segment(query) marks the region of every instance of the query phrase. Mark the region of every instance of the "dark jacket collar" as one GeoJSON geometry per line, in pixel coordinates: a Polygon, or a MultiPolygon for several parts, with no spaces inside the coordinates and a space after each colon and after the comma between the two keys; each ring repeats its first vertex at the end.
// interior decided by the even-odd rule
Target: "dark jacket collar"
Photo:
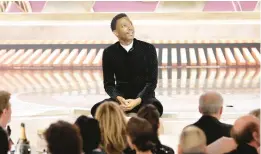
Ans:
{"type": "Polygon", "coordinates": [[[247,144],[240,144],[239,146],[238,144],[237,150],[240,152],[238,153],[243,152],[247,153],[246,152],[249,154],[258,154],[257,150],[255,150],[257,149],[247,144]]]}
{"type": "MultiPolygon", "coordinates": [[[[134,49],[136,45],[138,40],[135,38],[133,40],[133,47],[134,49]]],[[[124,49],[121,45],[119,41],[117,41],[116,44],[118,48],[120,48],[124,49]]]]}
{"type": "Polygon", "coordinates": [[[218,123],[220,123],[220,121],[215,117],[208,115],[204,115],[197,121],[212,121],[218,123]]]}

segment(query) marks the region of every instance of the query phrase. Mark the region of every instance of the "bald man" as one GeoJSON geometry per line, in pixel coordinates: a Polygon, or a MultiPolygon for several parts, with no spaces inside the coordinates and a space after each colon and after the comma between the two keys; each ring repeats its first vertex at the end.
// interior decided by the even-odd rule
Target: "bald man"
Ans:
{"type": "Polygon", "coordinates": [[[180,139],[178,147],[178,154],[205,154],[206,152],[206,137],[203,131],[197,127],[193,126],[188,126],[184,128],[180,136],[180,139]]]}
{"type": "Polygon", "coordinates": [[[199,103],[199,111],[202,115],[202,117],[195,123],[193,125],[198,127],[199,128],[205,133],[207,140],[207,145],[208,145],[220,138],[224,136],[226,137],[230,137],[230,131],[232,127],[232,125],[226,124],[219,121],[221,117],[223,109],[223,100],[222,95],[216,92],[206,92],[200,96],[199,103]]]}
{"type": "Polygon", "coordinates": [[[260,109],[256,109],[252,110],[249,114],[254,116],[258,118],[259,120],[260,118],[260,109]]]}
{"type": "Polygon", "coordinates": [[[260,123],[259,119],[252,115],[245,115],[247,116],[243,116],[236,120],[233,127],[231,131],[231,135],[234,139],[238,145],[237,149],[230,153],[231,154],[258,154],[258,152],[260,145],[260,123]]]}

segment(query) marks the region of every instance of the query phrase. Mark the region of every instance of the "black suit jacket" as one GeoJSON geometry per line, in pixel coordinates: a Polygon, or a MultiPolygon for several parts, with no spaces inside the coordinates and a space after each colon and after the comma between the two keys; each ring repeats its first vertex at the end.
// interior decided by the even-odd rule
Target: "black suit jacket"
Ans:
{"type": "Polygon", "coordinates": [[[232,127],[232,125],[226,124],[221,122],[217,119],[215,117],[204,115],[195,123],[193,125],[198,127],[199,128],[205,133],[207,140],[207,145],[208,145],[220,138],[224,136],[226,137],[230,137],[230,131],[232,127]]]}
{"type": "Polygon", "coordinates": [[[238,145],[237,149],[227,154],[258,154],[258,153],[256,149],[256,148],[253,147],[247,144],[241,144],[243,145],[238,145]]]}
{"type": "Polygon", "coordinates": [[[139,97],[143,100],[149,98],[155,98],[155,90],[157,86],[158,78],[158,61],[157,57],[156,48],[152,44],[135,39],[134,40],[132,49],[128,52],[120,45],[119,41],[112,45],[106,48],[103,53],[102,64],[103,71],[104,85],[105,90],[110,97],[115,100],[117,96],[121,96],[128,99],[130,98],[135,99],[139,97]]]}

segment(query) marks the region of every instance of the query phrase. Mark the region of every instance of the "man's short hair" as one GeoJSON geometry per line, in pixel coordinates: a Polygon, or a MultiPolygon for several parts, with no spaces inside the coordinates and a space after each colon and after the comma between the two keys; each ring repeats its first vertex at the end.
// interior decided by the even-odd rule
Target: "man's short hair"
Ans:
{"type": "Polygon", "coordinates": [[[157,109],[154,105],[150,104],[144,106],[138,111],[137,115],[138,117],[143,118],[150,122],[152,126],[154,132],[156,133],[158,132],[159,122],[160,115],[157,109]]]}
{"type": "Polygon", "coordinates": [[[231,137],[235,140],[237,144],[246,144],[252,141],[253,140],[254,140],[253,136],[253,132],[259,132],[258,130],[258,126],[257,124],[253,122],[249,122],[242,130],[238,131],[233,128],[231,130],[231,137]]]}
{"type": "Polygon", "coordinates": [[[205,151],[206,144],[207,142],[205,134],[201,129],[195,126],[188,126],[184,128],[180,136],[180,139],[179,144],[182,150],[182,152],[183,154],[196,153],[204,153],[205,151]]]}
{"type": "Polygon", "coordinates": [[[92,118],[83,115],[79,117],[78,117],[75,122],[75,125],[79,127],[83,143],[83,150],[86,154],[91,153],[92,153],[93,150],[98,148],[101,142],[101,133],[99,125],[99,123],[96,119],[92,118]]]}
{"type": "Polygon", "coordinates": [[[114,16],[111,22],[111,29],[112,31],[116,30],[117,21],[122,18],[125,17],[129,17],[124,13],[119,13],[121,14],[116,14],[118,15],[114,16]]]}
{"type": "Polygon", "coordinates": [[[150,150],[152,150],[155,146],[155,142],[154,144],[153,139],[155,134],[153,131],[151,124],[145,119],[138,117],[133,117],[128,121],[127,128],[127,134],[130,138],[133,145],[134,144],[137,148],[138,150],[144,152],[150,150]]]}
{"type": "Polygon", "coordinates": [[[199,102],[199,106],[201,110],[202,114],[207,115],[217,114],[222,106],[223,106],[223,98],[220,93],[214,92],[207,92],[203,94],[200,97],[199,102]]]}
{"type": "Polygon", "coordinates": [[[1,115],[2,114],[4,109],[6,109],[10,106],[10,102],[9,102],[11,94],[9,92],[5,91],[0,91],[0,117],[1,115]]]}
{"type": "Polygon", "coordinates": [[[77,126],[75,126],[67,122],[63,121],[58,121],[58,122],[51,124],[44,134],[45,138],[47,142],[49,152],[53,154],[81,154],[82,150],[82,140],[78,129],[77,126]]]}

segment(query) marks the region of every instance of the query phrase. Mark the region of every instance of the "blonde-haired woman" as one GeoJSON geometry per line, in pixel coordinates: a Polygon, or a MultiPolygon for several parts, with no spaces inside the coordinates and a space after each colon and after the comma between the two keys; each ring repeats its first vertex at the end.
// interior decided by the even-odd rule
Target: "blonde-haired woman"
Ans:
{"type": "Polygon", "coordinates": [[[105,102],[99,106],[95,115],[95,117],[99,122],[101,131],[102,141],[102,147],[104,151],[108,154],[121,154],[127,148],[126,129],[127,124],[124,112],[121,109],[119,105],[113,102],[105,102]]]}

